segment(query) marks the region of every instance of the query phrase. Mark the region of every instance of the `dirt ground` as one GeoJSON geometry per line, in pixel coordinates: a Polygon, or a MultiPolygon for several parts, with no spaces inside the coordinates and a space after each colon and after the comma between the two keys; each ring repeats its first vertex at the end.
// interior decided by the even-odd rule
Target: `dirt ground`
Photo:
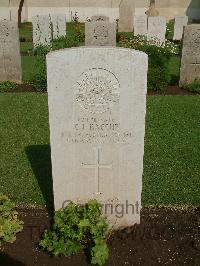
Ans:
{"type": "MultiPolygon", "coordinates": [[[[159,91],[150,91],[149,90],[148,95],[194,95],[198,93],[190,92],[184,89],[177,86],[169,86],[163,91],[157,92],[159,91]]],[[[11,93],[22,92],[36,92],[36,91],[32,85],[26,84],[19,84],[14,90],[10,91],[11,93]]]]}
{"type": "MultiPolygon", "coordinates": [[[[108,240],[110,254],[110,258],[106,265],[120,266],[121,265],[173,265],[192,265],[190,266],[200,265],[200,208],[191,209],[153,208],[143,208],[141,215],[141,224],[113,233],[108,240]]],[[[90,265],[84,252],[78,254],[70,258],[59,257],[57,258],[50,257],[47,253],[41,251],[38,247],[38,243],[41,235],[45,228],[50,228],[50,219],[46,209],[19,209],[20,218],[25,222],[23,231],[17,235],[17,241],[13,244],[7,244],[3,246],[3,250],[0,256],[0,266],[20,265],[19,266],[25,265],[29,266],[33,265],[44,266],[49,266],[53,265],[58,266],[79,266],[90,265]]]]}

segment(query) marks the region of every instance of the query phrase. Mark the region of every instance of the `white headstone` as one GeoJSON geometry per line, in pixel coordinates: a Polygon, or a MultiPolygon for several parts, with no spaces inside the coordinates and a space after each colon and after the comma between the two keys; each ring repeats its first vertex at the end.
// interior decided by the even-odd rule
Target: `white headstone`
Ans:
{"type": "Polygon", "coordinates": [[[193,24],[186,26],[184,29],[184,34],[183,43],[182,56],[180,74],[180,86],[194,82],[196,80],[200,80],[200,24],[193,24]]]}
{"type": "Polygon", "coordinates": [[[116,23],[104,22],[105,21],[100,21],[92,22],[94,21],[90,22],[86,22],[85,25],[85,45],[88,46],[116,46],[116,23]]]}
{"type": "Polygon", "coordinates": [[[175,19],[174,29],[174,33],[173,40],[182,40],[183,34],[184,25],[185,26],[187,26],[188,22],[188,17],[186,16],[176,16],[175,19]]]}
{"type": "Polygon", "coordinates": [[[142,36],[146,36],[147,34],[147,15],[138,15],[134,16],[134,36],[140,35],[142,36]]]}
{"type": "Polygon", "coordinates": [[[57,39],[61,37],[64,37],[66,34],[66,15],[64,14],[52,14],[51,17],[52,26],[53,34],[53,39],[57,39]]]}
{"type": "Polygon", "coordinates": [[[32,17],[33,29],[33,39],[34,47],[36,47],[42,45],[50,45],[52,40],[52,32],[50,16],[48,15],[39,15],[32,17]]]}
{"type": "Polygon", "coordinates": [[[3,81],[10,81],[20,83],[21,81],[21,60],[20,53],[19,36],[18,27],[16,22],[12,22],[7,20],[0,20],[0,82],[3,81]]]}
{"type": "Polygon", "coordinates": [[[55,207],[56,211],[69,201],[84,203],[91,199],[96,199],[103,204],[104,210],[113,226],[117,228],[140,222],[141,195],[142,185],[146,102],[148,57],[145,53],[129,49],[106,47],[82,47],[62,50],[50,53],[47,58],[48,96],[51,151],[55,207]]]}
{"type": "Polygon", "coordinates": [[[148,17],[148,40],[156,40],[154,41],[159,45],[165,44],[166,25],[166,18],[164,17],[148,17]]]}

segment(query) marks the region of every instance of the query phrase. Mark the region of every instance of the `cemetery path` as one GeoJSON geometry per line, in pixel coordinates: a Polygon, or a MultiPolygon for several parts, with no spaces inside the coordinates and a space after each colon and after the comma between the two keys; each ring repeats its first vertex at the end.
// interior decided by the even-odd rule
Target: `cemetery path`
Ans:
{"type": "MultiPolygon", "coordinates": [[[[113,233],[110,237],[108,241],[110,252],[110,258],[106,265],[178,265],[200,265],[200,208],[187,209],[165,208],[152,208],[143,208],[141,219],[141,224],[130,228],[113,233]]],[[[48,254],[41,251],[37,246],[40,236],[44,229],[50,227],[50,219],[46,210],[40,209],[19,209],[20,217],[25,221],[24,230],[17,237],[17,241],[13,244],[7,244],[4,248],[3,252],[0,257],[0,265],[4,266],[19,265],[45,265],[74,266],[89,265],[83,252],[70,258],[51,258],[48,254]]]]}

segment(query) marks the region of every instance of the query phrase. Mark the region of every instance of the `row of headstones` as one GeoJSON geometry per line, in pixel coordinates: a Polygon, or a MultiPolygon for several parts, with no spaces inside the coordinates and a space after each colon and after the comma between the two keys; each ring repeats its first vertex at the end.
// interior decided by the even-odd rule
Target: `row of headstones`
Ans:
{"type": "MultiPolygon", "coordinates": [[[[19,43],[19,33],[16,23],[5,20],[0,20],[0,81],[11,80],[9,81],[21,82],[21,63],[19,43]]],[[[200,56],[199,58],[200,36],[199,31],[200,25],[191,24],[193,25],[186,26],[184,35],[182,59],[181,72],[180,84],[193,82],[196,79],[200,79],[200,56]]],[[[116,27],[115,23],[110,23],[108,18],[103,16],[92,17],[91,22],[86,22],[86,45],[93,46],[116,46],[116,27]]],[[[61,17],[56,15],[57,16],[52,16],[53,23],[54,35],[55,38],[62,36],[66,33],[66,23],[63,15],[61,23],[61,17]]],[[[50,32],[49,27],[46,26],[44,21],[38,16],[33,20],[35,31],[39,31],[43,33],[43,28],[50,32]]],[[[160,19],[158,16],[154,18],[149,18],[156,27],[157,25],[156,21],[160,19]]],[[[46,37],[40,36],[37,40],[46,40],[46,37]]],[[[178,23],[183,25],[185,23],[178,23]]],[[[182,25],[181,29],[182,32],[182,25]]]]}
{"type": "MultiPolygon", "coordinates": [[[[147,15],[136,15],[134,18],[134,35],[136,36],[140,35],[143,36],[147,36],[148,40],[150,40],[154,38],[157,38],[160,42],[161,43],[165,43],[166,25],[166,18],[157,16],[158,17],[147,17],[147,15]]],[[[184,26],[187,26],[188,22],[188,17],[186,16],[176,16],[175,18],[174,29],[174,33],[173,40],[182,40],[184,26]]]]}
{"type": "MultiPolygon", "coordinates": [[[[58,39],[56,38],[62,37],[66,35],[66,19],[65,14],[59,14],[57,15],[39,15],[32,18],[33,28],[33,42],[35,47],[42,45],[50,45],[53,39],[58,39]]],[[[105,16],[93,16],[90,21],[86,22],[85,29],[85,42],[86,46],[93,45],[98,46],[102,46],[107,45],[116,46],[116,23],[109,23],[109,18],[105,16]]]]}
{"type": "MultiPolygon", "coordinates": [[[[85,32],[86,38],[85,45],[107,45],[116,46],[116,27],[115,23],[110,23],[108,17],[104,16],[96,16],[92,18],[90,22],[86,22],[86,28],[85,32]]],[[[159,45],[165,45],[166,25],[166,18],[157,16],[158,17],[147,17],[147,15],[143,15],[139,16],[134,16],[134,35],[137,36],[137,35],[146,36],[149,41],[154,39],[158,46],[159,45]]],[[[176,16],[175,18],[174,31],[174,35],[173,40],[181,40],[183,36],[183,31],[184,27],[188,24],[188,16],[176,16]]]]}
{"type": "MultiPolygon", "coordinates": [[[[33,38],[34,46],[43,45],[51,45],[52,39],[56,39],[60,37],[65,36],[66,32],[66,18],[64,14],[59,14],[57,15],[40,15],[33,17],[33,38]]],[[[109,18],[105,16],[93,16],[90,21],[86,22],[85,27],[85,42],[86,46],[93,45],[98,46],[102,46],[107,45],[116,46],[116,23],[109,23],[109,18]]],[[[134,35],[147,36],[148,40],[154,40],[159,45],[165,44],[166,24],[166,17],[147,17],[146,15],[134,16],[134,35]]],[[[179,16],[175,17],[174,32],[173,40],[181,40],[183,35],[183,28],[187,25],[188,21],[188,16],[177,17],[179,16]]]]}
{"type": "MultiPolygon", "coordinates": [[[[49,111],[51,152],[55,210],[61,208],[70,201],[82,203],[94,198],[103,204],[103,211],[108,215],[110,223],[113,228],[118,228],[122,226],[129,226],[140,222],[144,142],[148,59],[145,53],[129,49],[109,47],[93,47],[85,48],[81,48],[60,50],[47,55],[48,98],[49,111]]],[[[6,66],[5,71],[9,71],[9,62],[11,58],[14,69],[20,57],[17,24],[4,20],[0,25],[0,36],[1,54],[0,59],[1,69],[6,66]]],[[[184,41],[183,56],[189,56],[187,64],[194,65],[198,63],[200,40],[200,25],[191,25],[186,27],[184,41]]]]}

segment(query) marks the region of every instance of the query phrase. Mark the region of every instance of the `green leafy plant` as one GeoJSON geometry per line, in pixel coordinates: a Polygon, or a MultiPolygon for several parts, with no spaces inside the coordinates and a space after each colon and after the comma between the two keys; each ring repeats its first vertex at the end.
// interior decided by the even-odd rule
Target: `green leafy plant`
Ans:
{"type": "Polygon", "coordinates": [[[70,35],[71,36],[63,37],[62,37],[58,39],[53,41],[52,46],[52,50],[57,50],[67,48],[75,47],[79,46],[81,35],[80,37],[78,31],[72,31],[70,35]]]}
{"type": "Polygon", "coordinates": [[[71,201],[65,208],[59,210],[55,213],[54,220],[53,230],[49,232],[45,231],[43,238],[40,242],[40,246],[45,250],[56,256],[61,255],[70,256],[78,252],[82,249],[88,249],[91,257],[91,261],[93,264],[102,265],[107,261],[109,254],[108,248],[106,242],[106,237],[108,230],[108,224],[106,218],[102,216],[101,211],[101,205],[95,200],[90,200],[89,202],[83,205],[77,205],[71,201]]]}
{"type": "Polygon", "coordinates": [[[0,246],[5,242],[13,243],[16,239],[16,234],[21,231],[22,231],[23,227],[23,221],[20,221],[17,216],[18,214],[14,209],[14,205],[8,197],[1,194],[0,195],[0,246]]]}
{"type": "Polygon", "coordinates": [[[14,90],[17,86],[17,84],[13,82],[7,81],[3,82],[0,82],[0,92],[8,92],[14,90]]]}
{"type": "Polygon", "coordinates": [[[84,25],[83,23],[73,22],[69,23],[68,22],[67,29],[68,27],[68,32],[66,36],[64,37],[59,38],[55,40],[53,40],[52,45],[52,49],[50,50],[57,50],[66,48],[77,47],[84,43],[85,38],[84,25]]]}
{"type": "Polygon", "coordinates": [[[166,31],[166,39],[171,40],[173,40],[174,30],[174,20],[170,20],[167,24],[166,31]]]}
{"type": "Polygon", "coordinates": [[[51,51],[51,46],[45,45],[39,45],[33,49],[33,55],[36,56],[44,56],[51,51]]]}
{"type": "Polygon", "coordinates": [[[66,48],[77,47],[82,43],[84,43],[85,37],[84,29],[84,25],[82,23],[74,22],[70,22],[72,23],[68,23],[68,32],[66,36],[65,37],[61,37],[55,40],[53,40],[52,45],[52,49],[50,50],[57,50],[66,48]]]}
{"type": "Polygon", "coordinates": [[[200,93],[200,80],[195,80],[195,81],[189,84],[185,84],[184,83],[183,88],[191,92],[195,92],[200,93]]]}
{"type": "Polygon", "coordinates": [[[31,79],[31,83],[34,88],[39,92],[41,92],[46,91],[47,87],[47,80],[46,63],[46,57],[44,56],[39,57],[39,55],[36,60],[35,65],[36,70],[34,74],[31,79]]]}
{"type": "Polygon", "coordinates": [[[165,87],[169,85],[172,77],[171,77],[169,69],[169,61],[172,56],[177,52],[176,48],[178,47],[173,44],[173,43],[168,42],[167,41],[165,46],[157,46],[155,41],[147,41],[146,37],[142,37],[126,38],[124,35],[123,38],[119,43],[119,46],[132,49],[139,50],[144,52],[148,55],[149,59],[148,78],[148,90],[152,90],[159,91],[163,90],[165,87]]]}

